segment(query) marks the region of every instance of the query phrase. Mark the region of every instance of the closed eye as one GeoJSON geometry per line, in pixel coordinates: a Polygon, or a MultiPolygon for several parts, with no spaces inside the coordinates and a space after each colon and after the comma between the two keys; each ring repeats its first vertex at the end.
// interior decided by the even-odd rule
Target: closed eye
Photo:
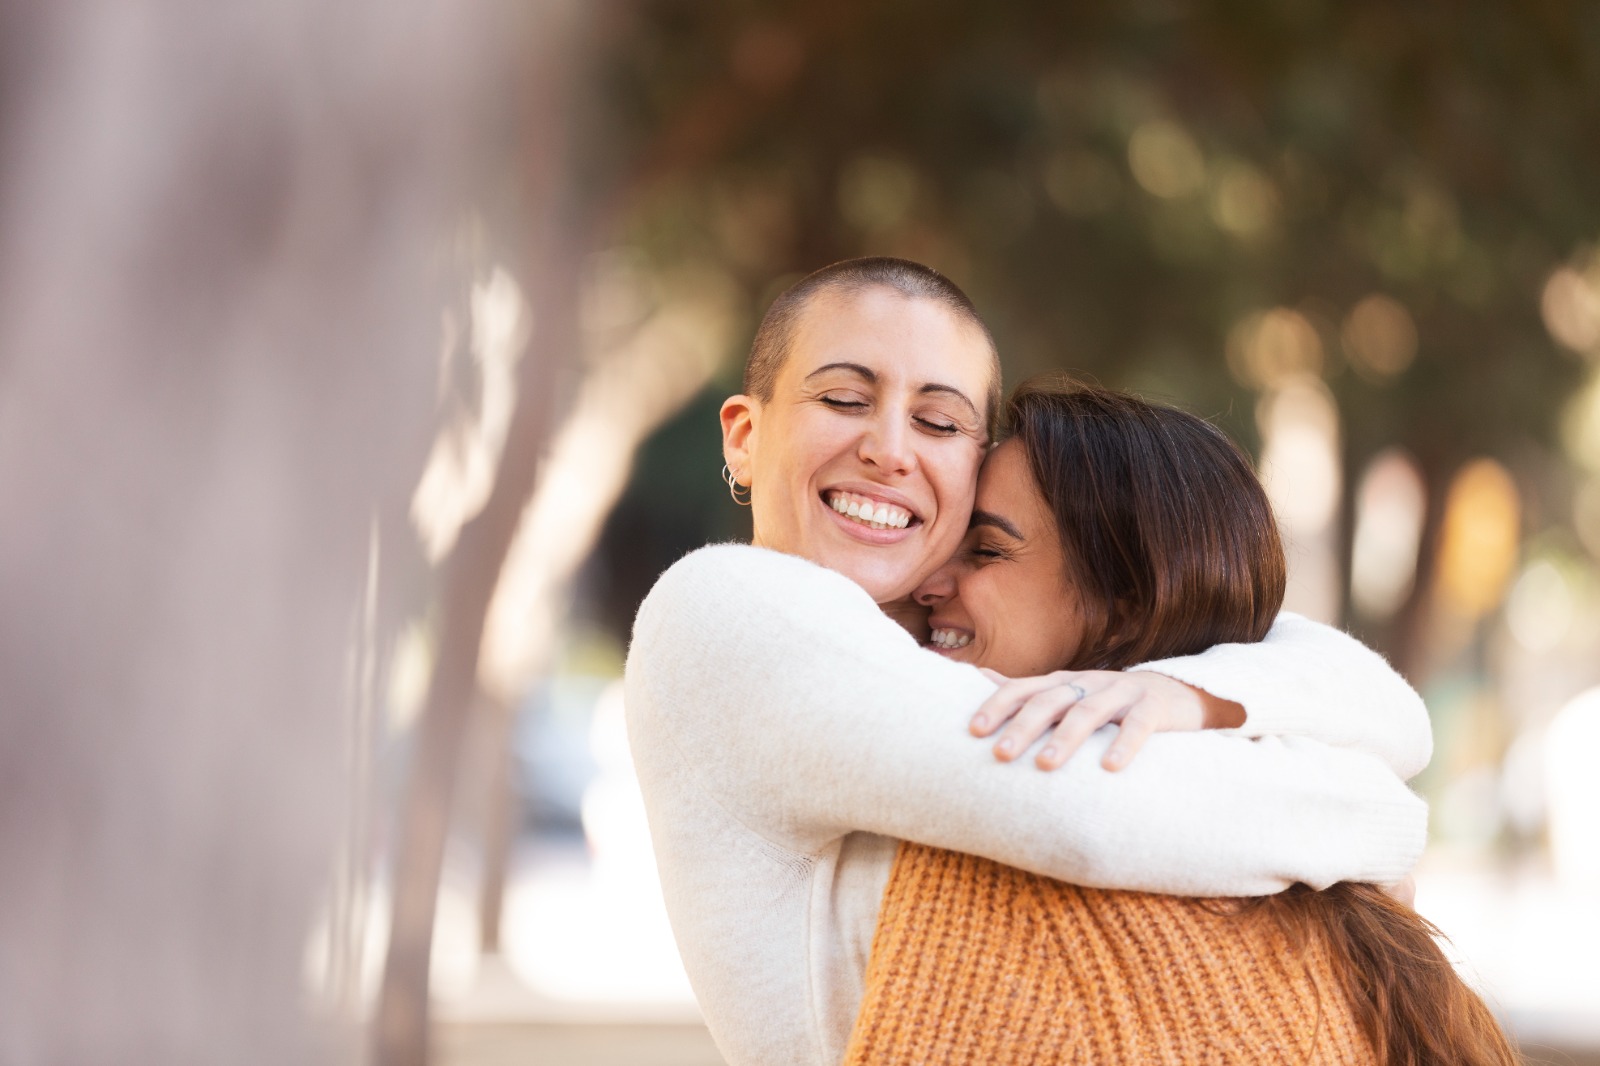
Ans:
{"type": "Polygon", "coordinates": [[[849,410],[862,409],[868,406],[864,401],[847,400],[828,396],[821,396],[818,400],[831,408],[839,410],[849,410]]]}
{"type": "Polygon", "coordinates": [[[916,422],[925,429],[941,435],[951,435],[957,433],[960,427],[952,423],[943,423],[923,418],[915,418],[916,422]]]}

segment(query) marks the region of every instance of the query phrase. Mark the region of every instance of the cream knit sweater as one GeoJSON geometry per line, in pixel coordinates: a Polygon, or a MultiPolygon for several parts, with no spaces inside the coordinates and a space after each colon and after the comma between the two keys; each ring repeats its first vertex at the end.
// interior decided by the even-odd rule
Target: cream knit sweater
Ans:
{"type": "Polygon", "coordinates": [[[683,959],[711,1032],[731,1066],[832,1065],[841,1059],[859,1008],[872,935],[898,838],[961,851],[1078,884],[1192,895],[1263,895],[1299,880],[1320,888],[1339,880],[1394,881],[1408,873],[1425,843],[1426,807],[1402,782],[1425,765],[1432,748],[1426,713],[1417,695],[1374,653],[1334,630],[1285,614],[1262,645],[1230,645],[1146,666],[1242,704],[1249,720],[1243,729],[1153,736],[1127,770],[1109,774],[1097,764],[1114,730],[1103,729],[1060,771],[996,762],[988,742],[969,736],[966,719],[994,686],[974,669],[923,650],[847,578],[794,557],[746,546],[722,545],[694,552],[667,570],[638,611],[627,668],[626,703],[631,745],[649,816],[664,895],[683,959]]]}

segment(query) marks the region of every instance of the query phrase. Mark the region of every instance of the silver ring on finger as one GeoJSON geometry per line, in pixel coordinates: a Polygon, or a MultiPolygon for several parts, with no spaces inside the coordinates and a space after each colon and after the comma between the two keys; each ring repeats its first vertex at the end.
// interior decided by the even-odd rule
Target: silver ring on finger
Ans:
{"type": "Polygon", "coordinates": [[[1068,682],[1067,687],[1073,691],[1075,695],[1075,700],[1080,701],[1086,699],[1088,693],[1080,684],[1068,682]]]}

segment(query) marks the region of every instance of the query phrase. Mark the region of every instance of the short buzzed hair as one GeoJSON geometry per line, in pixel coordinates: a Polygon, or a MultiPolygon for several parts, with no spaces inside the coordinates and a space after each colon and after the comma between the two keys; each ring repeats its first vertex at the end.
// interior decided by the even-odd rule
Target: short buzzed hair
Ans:
{"type": "Polygon", "coordinates": [[[1001,370],[995,340],[969,297],[954,283],[934,269],[909,260],[889,257],[869,257],[839,261],[813,272],[781,293],[766,311],[754,337],[744,373],[743,391],[764,403],[771,401],[779,374],[790,353],[799,319],[814,297],[826,292],[853,295],[872,287],[886,287],[908,298],[934,300],[981,331],[991,354],[991,379],[985,399],[987,425],[992,438],[1001,402],[1001,370]]]}

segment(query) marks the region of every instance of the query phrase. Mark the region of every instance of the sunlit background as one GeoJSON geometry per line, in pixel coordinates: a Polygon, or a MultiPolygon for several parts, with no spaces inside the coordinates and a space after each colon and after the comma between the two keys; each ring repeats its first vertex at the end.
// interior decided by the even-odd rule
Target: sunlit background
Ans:
{"type": "Polygon", "coordinates": [[[749,532],[721,482],[717,416],[765,303],[809,269],[855,254],[899,254],[937,266],[970,292],[998,338],[1009,385],[1044,370],[1071,371],[1212,417],[1256,456],[1290,546],[1290,608],[1348,628],[1384,653],[1425,695],[1436,733],[1434,762],[1416,783],[1434,810],[1416,906],[1451,938],[1451,954],[1536,1061],[1600,1060],[1600,468],[1600,6],[1393,4],[1391,0],[966,4],[613,2],[498,5],[358,4],[338,18],[302,1],[245,16],[74,3],[0,12],[0,515],[0,691],[10,803],[0,884],[0,1004],[0,1061],[88,1060],[133,1046],[181,1059],[252,1032],[263,1061],[512,1062],[715,1063],[667,927],[622,723],[619,680],[632,612],[658,573],[689,548],[749,532]]]}

